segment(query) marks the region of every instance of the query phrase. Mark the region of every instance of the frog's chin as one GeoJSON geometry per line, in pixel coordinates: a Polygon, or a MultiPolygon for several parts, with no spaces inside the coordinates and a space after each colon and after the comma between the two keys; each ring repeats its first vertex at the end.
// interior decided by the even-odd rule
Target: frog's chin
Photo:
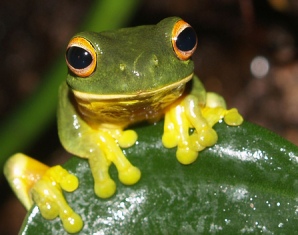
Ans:
{"type": "Polygon", "coordinates": [[[177,82],[153,91],[141,92],[131,95],[108,95],[90,94],[77,91],[73,91],[74,96],[78,106],[78,109],[85,120],[94,124],[103,123],[109,123],[113,124],[126,125],[145,120],[154,120],[161,116],[165,108],[179,98],[183,93],[186,83],[192,79],[193,74],[191,74],[177,82]]]}

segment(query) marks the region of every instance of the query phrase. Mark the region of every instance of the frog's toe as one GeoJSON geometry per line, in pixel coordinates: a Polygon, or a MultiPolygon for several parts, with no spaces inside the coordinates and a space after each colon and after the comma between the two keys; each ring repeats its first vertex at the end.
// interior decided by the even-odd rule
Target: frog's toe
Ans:
{"type": "Polygon", "coordinates": [[[198,155],[198,151],[192,150],[191,148],[185,147],[178,147],[176,154],[176,157],[178,161],[182,164],[187,165],[192,163],[197,159],[198,155]]]}
{"type": "Polygon", "coordinates": [[[73,212],[71,213],[62,215],[61,217],[62,223],[66,231],[70,233],[75,233],[79,232],[82,228],[83,226],[83,222],[81,217],[77,214],[73,212]]]}
{"type": "Polygon", "coordinates": [[[97,196],[101,198],[108,198],[112,196],[116,191],[116,185],[114,181],[111,179],[109,178],[103,181],[96,182],[94,185],[94,191],[97,196]]]}
{"type": "Polygon", "coordinates": [[[218,136],[215,130],[210,127],[204,127],[206,128],[202,128],[198,133],[198,140],[200,145],[205,147],[209,147],[214,145],[217,141],[218,140],[218,136]]]}
{"type": "Polygon", "coordinates": [[[58,198],[54,202],[52,199],[44,201],[40,201],[36,203],[39,208],[40,212],[45,219],[51,220],[59,216],[63,225],[63,226],[68,233],[75,233],[79,232],[82,228],[83,226],[83,222],[81,217],[77,214],[68,206],[67,202],[58,198]]]}
{"type": "Polygon", "coordinates": [[[243,121],[243,117],[241,116],[236,108],[233,108],[229,110],[228,109],[224,117],[224,119],[225,123],[226,123],[231,126],[237,126],[241,125],[243,121]]]}
{"type": "Polygon", "coordinates": [[[119,171],[118,175],[119,179],[123,184],[128,185],[132,185],[136,183],[140,180],[141,176],[141,171],[136,167],[131,165],[129,168],[125,169],[119,171]]]}
{"type": "Polygon", "coordinates": [[[162,137],[162,141],[163,145],[167,148],[172,148],[176,146],[177,146],[178,142],[178,136],[171,132],[165,132],[162,137]]]}
{"type": "Polygon", "coordinates": [[[132,130],[125,130],[127,131],[123,131],[121,136],[120,136],[118,140],[119,146],[124,147],[122,148],[127,148],[132,146],[133,145],[134,145],[137,140],[138,137],[136,132],[132,130]]]}
{"type": "Polygon", "coordinates": [[[68,192],[72,192],[78,188],[79,183],[78,179],[75,175],[71,174],[60,166],[56,166],[51,168],[51,175],[53,175],[54,179],[59,183],[62,189],[68,192]]]}
{"type": "Polygon", "coordinates": [[[40,212],[45,219],[51,220],[59,216],[59,207],[57,203],[53,201],[48,200],[42,201],[36,200],[36,197],[35,199],[36,203],[39,208],[40,212]]]}

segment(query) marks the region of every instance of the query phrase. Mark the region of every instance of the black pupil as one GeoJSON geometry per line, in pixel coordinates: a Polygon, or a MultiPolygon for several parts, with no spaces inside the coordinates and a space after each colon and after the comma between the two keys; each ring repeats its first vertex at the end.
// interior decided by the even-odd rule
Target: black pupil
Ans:
{"type": "Polygon", "coordinates": [[[189,51],[193,49],[195,47],[196,43],[196,34],[193,28],[191,27],[187,27],[177,36],[176,45],[179,50],[184,51],[189,51]]]}
{"type": "Polygon", "coordinates": [[[83,69],[89,66],[92,62],[92,57],[90,53],[84,49],[79,47],[73,46],[66,51],[66,57],[68,62],[73,68],[78,69],[83,69]]]}

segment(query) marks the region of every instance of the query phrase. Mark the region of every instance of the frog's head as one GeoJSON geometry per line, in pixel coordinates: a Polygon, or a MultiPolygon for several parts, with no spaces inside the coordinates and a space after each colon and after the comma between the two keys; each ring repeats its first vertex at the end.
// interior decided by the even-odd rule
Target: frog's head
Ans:
{"type": "Polygon", "coordinates": [[[163,20],[156,25],[149,25],[103,32],[99,33],[87,32],[80,33],[74,36],[69,43],[66,54],[66,59],[69,69],[69,73],[67,77],[67,83],[73,90],[88,93],[105,95],[117,95],[140,94],[145,92],[152,91],[182,81],[192,76],[194,64],[190,58],[196,48],[197,40],[195,32],[190,25],[177,17],[171,17],[163,20]]]}
{"type": "Polygon", "coordinates": [[[136,103],[140,106],[141,100],[147,100],[143,106],[156,106],[157,101],[159,106],[163,107],[179,97],[182,93],[186,82],[192,78],[194,66],[193,62],[190,58],[196,49],[197,43],[196,33],[190,25],[178,17],[170,17],[161,21],[156,25],[141,26],[97,33],[91,32],[86,32],[80,33],[74,36],[69,43],[66,53],[66,60],[69,70],[67,78],[67,83],[81,103],[87,102],[92,103],[88,109],[95,112],[91,106],[95,107],[94,103],[100,101],[115,100],[122,101],[129,100],[129,104],[136,103]],[[164,98],[164,102],[158,101],[164,98]]]}

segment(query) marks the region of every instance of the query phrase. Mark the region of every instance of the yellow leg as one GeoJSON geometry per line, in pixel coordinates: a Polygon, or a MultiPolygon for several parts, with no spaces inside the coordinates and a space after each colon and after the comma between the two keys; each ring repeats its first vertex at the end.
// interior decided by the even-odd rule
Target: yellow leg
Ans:
{"type": "Polygon", "coordinates": [[[91,171],[93,176],[94,182],[94,191],[97,196],[101,198],[106,198],[110,197],[115,193],[116,189],[116,185],[114,181],[110,178],[109,171],[109,167],[111,163],[104,155],[104,152],[102,155],[98,156],[91,155],[89,159],[89,163],[91,171]]]}
{"type": "MultiPolygon", "coordinates": [[[[134,184],[140,180],[141,174],[140,170],[136,167],[133,166],[124,155],[122,151],[118,145],[117,140],[114,139],[109,132],[110,131],[102,131],[100,134],[100,146],[104,151],[108,160],[114,163],[118,171],[118,175],[119,179],[123,184],[130,185],[134,184]]],[[[119,137],[122,139],[122,136],[119,137]]],[[[126,133],[128,132],[123,132],[126,133]]]]}
{"type": "Polygon", "coordinates": [[[109,171],[109,167],[112,162],[115,165],[118,171],[118,175],[119,179],[123,184],[130,185],[137,183],[141,177],[141,173],[139,169],[131,164],[125,156],[119,146],[128,147],[134,144],[137,138],[136,132],[130,130],[124,131],[120,129],[99,129],[98,132],[98,145],[102,153],[100,156],[90,156],[89,159],[90,167],[94,178],[95,184],[95,192],[98,196],[102,198],[106,198],[110,197],[114,194],[116,190],[116,186],[114,181],[110,178],[109,171]]]}
{"type": "Polygon", "coordinates": [[[165,115],[164,133],[162,139],[162,141],[165,147],[170,148],[177,146],[176,156],[179,162],[183,164],[189,164],[195,161],[198,155],[199,151],[201,151],[205,148],[214,145],[217,141],[218,137],[216,131],[211,127],[216,123],[223,118],[227,124],[235,126],[240,125],[243,121],[242,116],[238,113],[237,109],[226,110],[224,100],[218,95],[211,93],[207,93],[206,106],[202,108],[199,104],[199,101],[197,97],[193,95],[189,95],[178,101],[167,109],[165,115]],[[190,128],[194,128],[194,133],[189,134],[190,128]]]}
{"type": "Polygon", "coordinates": [[[196,149],[196,144],[193,143],[189,137],[189,128],[191,127],[191,123],[189,121],[186,117],[185,108],[182,104],[178,104],[173,107],[170,107],[165,116],[164,133],[162,139],[163,145],[168,148],[172,148],[173,147],[178,146],[176,154],[178,161],[184,164],[188,164],[196,160],[198,153],[196,149]]]}
{"type": "Polygon", "coordinates": [[[40,212],[45,219],[53,219],[59,216],[66,230],[70,233],[78,232],[82,228],[83,224],[81,217],[74,212],[68,205],[62,193],[63,190],[71,192],[77,189],[78,185],[78,181],[77,177],[69,173],[60,166],[49,167],[39,162],[38,161],[23,154],[18,153],[14,155],[6,162],[4,170],[5,175],[10,183],[17,196],[28,210],[32,207],[34,201],[39,208],[40,212]]]}
{"type": "Polygon", "coordinates": [[[192,127],[195,128],[196,132],[195,134],[198,135],[198,141],[202,148],[208,147],[214,145],[218,139],[217,134],[212,128],[212,124],[211,126],[206,119],[202,116],[202,110],[200,106],[199,107],[198,98],[197,100],[195,96],[189,95],[184,99],[182,104],[184,105],[187,119],[190,121],[192,127]]]}
{"type": "Polygon", "coordinates": [[[50,168],[42,177],[32,188],[31,193],[33,200],[37,205],[43,217],[47,219],[53,219],[59,216],[66,231],[70,233],[75,233],[81,230],[83,226],[83,222],[80,216],[73,211],[69,206],[64,197],[62,193],[62,189],[66,191],[71,192],[77,189],[78,185],[78,181],[77,177],[69,173],[59,165],[50,168]]]}
{"type": "Polygon", "coordinates": [[[5,164],[4,169],[4,174],[10,184],[11,187],[15,193],[18,198],[27,210],[28,210],[32,207],[33,203],[32,199],[30,195],[30,191],[33,186],[37,181],[41,179],[41,178],[49,168],[49,167],[36,160],[25,155],[21,153],[17,153],[9,158],[5,164]]]}

